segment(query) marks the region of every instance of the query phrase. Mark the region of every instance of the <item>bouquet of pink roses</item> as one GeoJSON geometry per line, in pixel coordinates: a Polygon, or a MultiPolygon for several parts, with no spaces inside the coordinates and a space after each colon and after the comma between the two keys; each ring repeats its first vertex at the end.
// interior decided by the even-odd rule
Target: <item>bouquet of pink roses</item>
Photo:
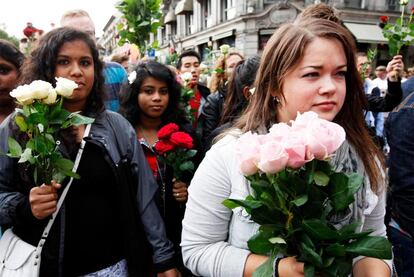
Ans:
{"type": "Polygon", "coordinates": [[[289,256],[296,256],[298,260],[305,263],[305,276],[312,276],[316,273],[323,276],[348,276],[352,269],[352,259],[360,255],[386,259],[391,259],[391,247],[386,238],[369,236],[370,232],[356,232],[361,223],[355,222],[336,230],[329,220],[333,215],[345,210],[355,200],[354,195],[361,187],[362,177],[355,173],[349,174],[334,171],[327,161],[345,140],[345,132],[342,127],[332,122],[318,118],[315,112],[307,112],[299,115],[290,125],[283,123],[273,125],[268,134],[260,135],[249,132],[239,138],[236,150],[240,163],[240,169],[249,181],[254,193],[243,200],[235,199],[227,199],[222,204],[231,209],[241,206],[250,214],[252,220],[260,225],[259,232],[248,241],[248,248],[254,253],[266,255],[272,257],[255,272],[255,276],[271,276],[273,258],[278,254],[289,256]]]}

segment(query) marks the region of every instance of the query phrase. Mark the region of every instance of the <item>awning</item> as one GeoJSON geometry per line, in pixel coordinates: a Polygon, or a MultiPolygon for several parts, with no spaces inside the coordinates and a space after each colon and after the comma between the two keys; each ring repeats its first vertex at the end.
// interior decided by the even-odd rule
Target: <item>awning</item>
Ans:
{"type": "Polygon", "coordinates": [[[214,41],[224,38],[229,37],[234,35],[234,30],[231,30],[229,31],[217,34],[213,36],[213,41],[214,41]]]}
{"type": "Polygon", "coordinates": [[[173,22],[177,21],[176,20],[176,16],[173,10],[169,10],[165,16],[164,19],[164,23],[167,24],[173,22]]]}
{"type": "Polygon", "coordinates": [[[193,0],[182,0],[178,2],[175,9],[175,14],[178,15],[191,12],[193,11],[193,0]]]}
{"type": "Polygon", "coordinates": [[[387,42],[387,39],[383,36],[382,31],[382,30],[378,25],[372,24],[353,23],[349,23],[345,22],[344,24],[348,29],[355,37],[359,43],[382,43],[387,42]]]}

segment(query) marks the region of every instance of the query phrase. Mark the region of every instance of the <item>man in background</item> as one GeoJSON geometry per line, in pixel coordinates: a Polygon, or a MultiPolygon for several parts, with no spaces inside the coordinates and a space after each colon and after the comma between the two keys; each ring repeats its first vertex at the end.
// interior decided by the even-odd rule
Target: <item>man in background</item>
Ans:
{"type": "MultiPolygon", "coordinates": [[[[107,109],[117,112],[120,106],[120,102],[119,98],[122,85],[127,82],[127,73],[123,67],[119,64],[114,62],[104,62],[104,66],[103,73],[105,81],[104,94],[105,92],[105,105],[107,109]]],[[[80,10],[72,10],[65,12],[61,18],[61,27],[70,27],[78,29],[87,33],[96,43],[95,30],[95,26],[92,20],[87,12],[79,9],[80,10]]]]}

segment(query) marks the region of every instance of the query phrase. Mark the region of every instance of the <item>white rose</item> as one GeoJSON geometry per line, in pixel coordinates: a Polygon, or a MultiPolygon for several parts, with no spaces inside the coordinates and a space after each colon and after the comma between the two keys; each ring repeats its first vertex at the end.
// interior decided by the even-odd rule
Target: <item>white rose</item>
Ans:
{"type": "Polygon", "coordinates": [[[219,47],[220,48],[220,52],[224,55],[228,53],[230,48],[231,47],[227,44],[224,44],[219,47]]]}
{"type": "Polygon", "coordinates": [[[66,98],[68,98],[72,96],[73,90],[77,88],[79,86],[74,81],[61,77],[56,77],[55,79],[57,80],[56,85],[56,93],[66,98]]]}
{"type": "Polygon", "coordinates": [[[137,74],[135,70],[131,72],[128,77],[129,84],[131,84],[135,81],[137,74]]]}
{"type": "Polygon", "coordinates": [[[47,98],[43,99],[42,102],[43,103],[47,105],[50,105],[55,103],[57,98],[57,94],[55,89],[52,89],[49,94],[47,98]]]}
{"type": "Polygon", "coordinates": [[[180,75],[181,79],[185,82],[187,82],[191,81],[192,78],[192,74],[190,72],[186,72],[180,75]]]}
{"type": "Polygon", "coordinates": [[[30,85],[31,92],[33,100],[34,99],[42,99],[47,98],[50,92],[51,90],[52,92],[53,88],[51,84],[45,81],[39,80],[34,80],[30,85]]]}
{"type": "Polygon", "coordinates": [[[400,4],[401,6],[405,6],[408,5],[408,0],[400,0],[400,4]]]}
{"type": "Polygon", "coordinates": [[[17,99],[16,100],[21,104],[24,105],[28,105],[34,102],[34,100],[32,96],[32,91],[30,85],[25,84],[27,85],[22,85],[10,92],[10,96],[17,99]]]}

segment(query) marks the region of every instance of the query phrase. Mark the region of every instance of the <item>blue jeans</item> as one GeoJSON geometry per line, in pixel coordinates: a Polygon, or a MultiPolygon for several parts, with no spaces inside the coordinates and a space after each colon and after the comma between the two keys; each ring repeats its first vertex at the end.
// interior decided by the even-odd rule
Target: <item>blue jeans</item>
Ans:
{"type": "Polygon", "coordinates": [[[403,234],[393,227],[389,226],[389,239],[393,245],[394,263],[398,276],[399,277],[414,277],[414,245],[413,240],[409,237],[403,234]]]}

